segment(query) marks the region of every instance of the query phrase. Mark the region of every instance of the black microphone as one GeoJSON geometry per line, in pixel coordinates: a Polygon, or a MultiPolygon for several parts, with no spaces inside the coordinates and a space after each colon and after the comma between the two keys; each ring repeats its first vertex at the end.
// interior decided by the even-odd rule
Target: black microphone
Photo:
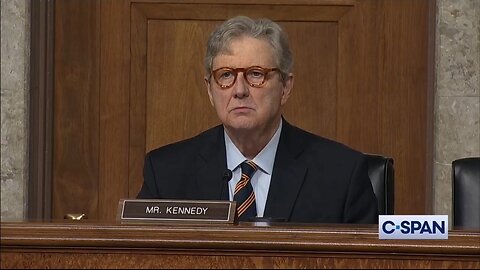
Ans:
{"type": "MultiPolygon", "coordinates": [[[[228,169],[226,169],[223,174],[222,179],[222,188],[220,196],[220,200],[224,200],[223,197],[223,196],[226,186],[228,191],[228,182],[232,179],[233,175],[232,171],[228,169]]],[[[227,195],[227,200],[229,200],[228,196],[227,195]]]]}
{"type": "Polygon", "coordinates": [[[231,180],[233,175],[231,170],[227,169],[226,169],[223,174],[223,178],[224,182],[228,182],[227,183],[231,180]]]}

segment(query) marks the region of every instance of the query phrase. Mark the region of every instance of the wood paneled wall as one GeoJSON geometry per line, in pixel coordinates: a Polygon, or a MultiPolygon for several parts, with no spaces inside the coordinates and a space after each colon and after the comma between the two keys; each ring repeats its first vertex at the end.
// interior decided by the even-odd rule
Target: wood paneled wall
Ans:
{"type": "Polygon", "coordinates": [[[135,197],[141,185],[144,154],[153,148],[194,135],[218,122],[204,89],[202,60],[208,35],[215,25],[230,17],[241,14],[256,17],[268,17],[279,22],[288,32],[295,59],[294,71],[296,78],[294,90],[284,112],[288,121],[314,133],[340,141],[361,151],[391,156],[395,161],[395,204],[397,214],[422,214],[431,212],[432,189],[431,185],[432,119],[433,30],[431,26],[434,1],[424,0],[356,0],[250,1],[172,1],[86,0],[56,0],[55,13],[55,50],[52,191],[53,218],[62,218],[67,213],[85,213],[92,219],[114,219],[118,199],[135,197]]]}

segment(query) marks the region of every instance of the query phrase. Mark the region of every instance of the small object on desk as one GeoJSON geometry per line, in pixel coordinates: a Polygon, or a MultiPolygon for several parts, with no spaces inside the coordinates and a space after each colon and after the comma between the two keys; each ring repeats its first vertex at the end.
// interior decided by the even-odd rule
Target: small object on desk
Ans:
{"type": "Polygon", "coordinates": [[[82,213],[69,213],[71,214],[67,214],[64,216],[64,220],[65,219],[76,221],[87,219],[87,218],[86,214],[82,213]]]}

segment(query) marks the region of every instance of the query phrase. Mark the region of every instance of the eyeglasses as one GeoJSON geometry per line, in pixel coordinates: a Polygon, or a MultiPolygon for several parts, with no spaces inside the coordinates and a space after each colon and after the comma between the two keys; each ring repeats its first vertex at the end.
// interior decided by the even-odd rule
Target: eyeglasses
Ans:
{"type": "Polygon", "coordinates": [[[245,68],[235,68],[223,67],[212,71],[211,75],[219,86],[223,89],[226,89],[232,87],[236,81],[239,72],[243,72],[243,75],[248,84],[253,87],[262,87],[266,80],[268,73],[275,71],[279,71],[279,68],[265,68],[258,66],[252,66],[245,68]]]}

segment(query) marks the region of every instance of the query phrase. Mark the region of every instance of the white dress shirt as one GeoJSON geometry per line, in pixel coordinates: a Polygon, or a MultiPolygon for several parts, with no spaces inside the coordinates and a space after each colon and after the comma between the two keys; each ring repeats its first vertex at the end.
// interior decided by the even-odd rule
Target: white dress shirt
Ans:
{"type": "MultiPolygon", "coordinates": [[[[250,180],[255,194],[257,214],[258,217],[263,217],[272,174],[275,157],[282,127],[282,120],[281,120],[278,128],[268,144],[260,151],[258,155],[254,157],[252,161],[257,164],[259,168],[250,180]]],[[[233,175],[228,184],[229,186],[229,197],[230,201],[233,201],[235,187],[241,177],[241,171],[240,164],[247,159],[238,149],[234,144],[225,131],[226,156],[227,162],[227,168],[232,171],[233,175]]]]}

